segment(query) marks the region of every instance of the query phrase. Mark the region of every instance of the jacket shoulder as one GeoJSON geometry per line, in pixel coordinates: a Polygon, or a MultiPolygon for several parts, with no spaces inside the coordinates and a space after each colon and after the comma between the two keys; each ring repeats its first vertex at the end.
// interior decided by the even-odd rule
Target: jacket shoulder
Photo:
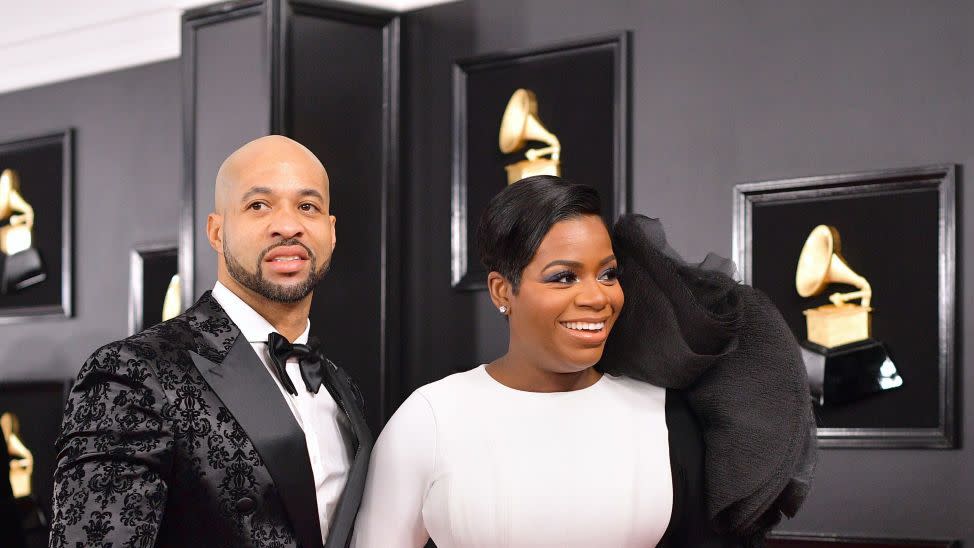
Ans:
{"type": "Polygon", "coordinates": [[[195,337],[189,324],[182,315],[151,327],[123,339],[110,342],[96,349],[89,357],[81,371],[82,375],[93,370],[109,371],[115,373],[133,369],[140,370],[170,367],[174,364],[180,364],[186,361],[186,351],[196,349],[195,337]]]}

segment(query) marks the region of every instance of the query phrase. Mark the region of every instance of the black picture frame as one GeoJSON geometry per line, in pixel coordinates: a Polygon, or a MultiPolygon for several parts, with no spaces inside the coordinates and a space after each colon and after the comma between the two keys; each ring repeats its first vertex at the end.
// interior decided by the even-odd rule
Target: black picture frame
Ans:
{"type": "Polygon", "coordinates": [[[54,133],[17,140],[0,144],[0,171],[10,168],[18,172],[21,183],[20,193],[34,211],[34,223],[31,249],[36,251],[43,265],[42,271],[45,277],[40,281],[21,289],[13,289],[7,294],[0,294],[0,324],[72,317],[72,292],[73,134],[72,128],[54,133]]]}
{"type": "Polygon", "coordinates": [[[794,533],[786,532],[776,532],[769,535],[766,541],[767,548],[837,548],[841,547],[854,548],[958,548],[961,543],[956,540],[929,540],[897,538],[877,538],[823,534],[794,533]]]}
{"type": "Polygon", "coordinates": [[[802,310],[828,302],[825,295],[812,299],[800,298],[795,288],[795,269],[805,238],[816,224],[834,225],[841,231],[843,255],[850,266],[869,280],[874,290],[872,321],[874,339],[883,340],[904,381],[903,386],[843,405],[816,407],[819,443],[823,447],[887,448],[955,448],[957,441],[955,394],[955,192],[956,168],[953,164],[741,184],[734,187],[733,252],[743,281],[765,292],[780,310],[799,341],[806,337],[802,310]]]}
{"type": "Polygon", "coordinates": [[[489,199],[506,186],[505,165],[523,158],[523,151],[505,156],[498,148],[497,135],[505,107],[515,89],[526,88],[537,93],[539,118],[562,143],[562,173],[566,178],[595,187],[601,195],[605,219],[610,223],[627,211],[630,198],[630,114],[630,32],[612,34],[522,51],[494,53],[457,61],[453,68],[453,114],[451,284],[457,290],[478,290],[486,288],[486,273],[480,264],[474,239],[477,223],[489,199]]]}
{"type": "Polygon", "coordinates": [[[162,319],[162,308],[167,288],[172,277],[178,273],[178,246],[173,243],[154,243],[137,245],[130,251],[130,277],[128,331],[130,335],[159,323],[162,319]]]}
{"type": "MultiPolygon", "coordinates": [[[[0,381],[0,414],[10,411],[17,415],[20,423],[20,437],[23,443],[31,452],[34,459],[34,466],[31,483],[34,498],[48,522],[52,516],[52,501],[54,485],[54,473],[57,457],[55,442],[61,431],[64,410],[68,395],[73,384],[72,379],[48,379],[25,381],[0,381]]],[[[46,545],[47,537],[47,527],[25,531],[29,546],[46,545]]]]}

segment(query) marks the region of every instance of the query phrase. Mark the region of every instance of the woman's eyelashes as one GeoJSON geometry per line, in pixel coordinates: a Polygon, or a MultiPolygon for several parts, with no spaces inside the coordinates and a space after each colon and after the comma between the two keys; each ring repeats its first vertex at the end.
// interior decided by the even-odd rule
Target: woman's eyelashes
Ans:
{"type": "Polygon", "coordinates": [[[556,283],[564,285],[571,284],[578,280],[577,274],[570,270],[562,270],[546,276],[543,280],[547,283],[556,283]]]}
{"type": "MultiPolygon", "coordinates": [[[[570,285],[578,282],[579,278],[578,274],[570,270],[563,270],[545,276],[544,283],[555,283],[561,285],[570,285]]],[[[603,283],[615,283],[618,279],[618,271],[616,267],[611,267],[600,272],[596,279],[603,283]]]]}
{"type": "Polygon", "coordinates": [[[619,276],[618,269],[615,267],[610,267],[603,271],[601,275],[599,276],[599,280],[605,282],[613,282],[617,281],[619,276]]]}

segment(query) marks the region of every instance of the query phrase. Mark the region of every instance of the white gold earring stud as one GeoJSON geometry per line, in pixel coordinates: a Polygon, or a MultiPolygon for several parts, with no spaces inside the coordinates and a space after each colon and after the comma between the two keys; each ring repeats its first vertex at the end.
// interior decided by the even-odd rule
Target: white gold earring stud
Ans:
{"type": "Polygon", "coordinates": [[[508,308],[508,307],[503,305],[498,308],[499,313],[503,315],[507,313],[509,309],[508,308]]]}

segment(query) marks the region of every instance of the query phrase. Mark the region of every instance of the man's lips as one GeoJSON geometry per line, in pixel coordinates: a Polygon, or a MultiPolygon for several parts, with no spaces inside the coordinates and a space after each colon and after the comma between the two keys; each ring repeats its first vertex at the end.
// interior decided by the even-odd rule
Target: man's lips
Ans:
{"type": "Polygon", "coordinates": [[[290,246],[279,246],[272,249],[265,255],[264,260],[266,262],[283,259],[294,258],[304,260],[308,260],[308,252],[303,246],[297,245],[292,245],[290,246]]]}
{"type": "Polygon", "coordinates": [[[308,254],[306,249],[302,246],[280,246],[274,248],[265,255],[264,262],[272,272],[287,274],[296,272],[303,269],[308,262],[308,254]]]}

